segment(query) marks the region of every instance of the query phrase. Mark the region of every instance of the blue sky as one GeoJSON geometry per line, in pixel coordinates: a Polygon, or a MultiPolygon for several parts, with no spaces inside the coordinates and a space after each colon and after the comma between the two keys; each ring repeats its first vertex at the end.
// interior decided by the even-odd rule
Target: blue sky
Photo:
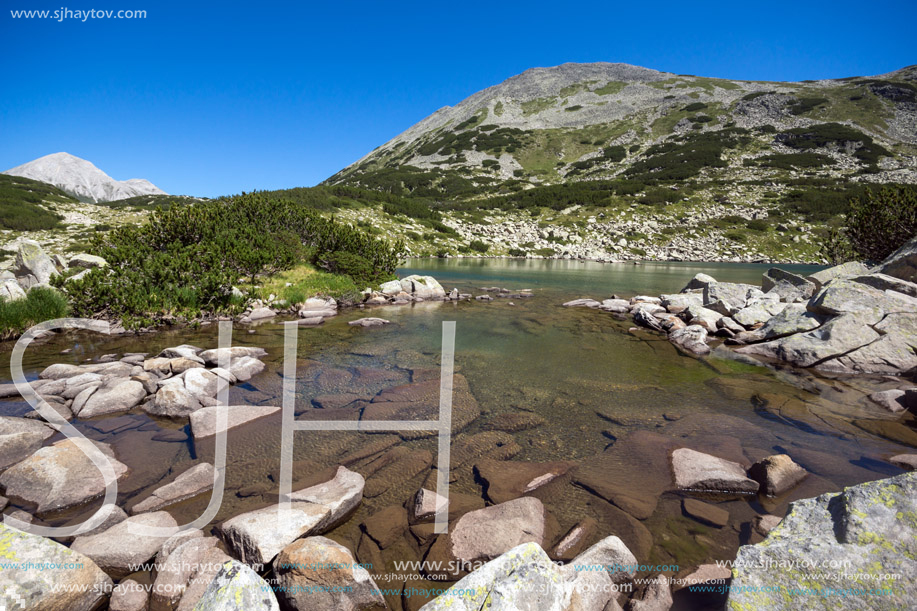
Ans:
{"type": "Polygon", "coordinates": [[[0,23],[0,50],[6,74],[0,85],[0,169],[7,169],[51,152],[65,151],[89,160],[118,180],[145,177],[170,193],[212,196],[250,190],[314,185],[438,109],[534,66],[596,61],[624,62],[672,72],[751,80],[796,80],[879,74],[917,63],[917,2],[627,2],[378,2],[216,3],[60,0],[56,3],[4,0],[0,23]],[[21,9],[146,9],[146,19],[47,19],[13,19],[9,11],[21,9]]]}

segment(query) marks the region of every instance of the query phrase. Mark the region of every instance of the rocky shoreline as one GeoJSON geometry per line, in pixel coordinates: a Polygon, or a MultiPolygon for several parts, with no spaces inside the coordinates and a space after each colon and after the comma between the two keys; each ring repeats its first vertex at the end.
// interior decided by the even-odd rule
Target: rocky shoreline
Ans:
{"type": "Polygon", "coordinates": [[[872,270],[860,263],[846,263],[804,277],[776,268],[766,271],[760,287],[747,284],[719,282],[705,274],[697,274],[679,293],[654,296],[639,296],[626,300],[615,297],[601,301],[587,298],[563,303],[568,307],[588,307],[620,315],[629,314],[637,325],[667,334],[668,339],[682,350],[697,356],[711,354],[711,344],[721,339],[725,345],[737,346],[736,355],[761,358],[764,363],[783,363],[828,374],[905,375],[917,369],[917,245],[916,238],[872,270]]]}

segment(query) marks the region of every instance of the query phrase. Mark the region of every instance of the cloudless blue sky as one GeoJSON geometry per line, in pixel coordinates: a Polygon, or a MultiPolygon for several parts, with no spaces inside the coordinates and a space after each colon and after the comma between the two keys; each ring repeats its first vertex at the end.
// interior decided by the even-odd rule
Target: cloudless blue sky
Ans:
{"type": "Polygon", "coordinates": [[[136,0],[60,0],[56,3],[2,0],[0,48],[5,73],[0,85],[0,169],[7,169],[49,153],[65,151],[89,160],[116,179],[147,178],[169,193],[213,196],[248,190],[315,185],[431,113],[531,67],[594,61],[624,62],[670,72],[749,80],[797,80],[879,74],[917,63],[917,1],[854,2],[589,2],[382,2],[378,1],[207,3],[136,0]],[[11,18],[11,9],[146,9],[147,19],[31,20],[11,18]]]}

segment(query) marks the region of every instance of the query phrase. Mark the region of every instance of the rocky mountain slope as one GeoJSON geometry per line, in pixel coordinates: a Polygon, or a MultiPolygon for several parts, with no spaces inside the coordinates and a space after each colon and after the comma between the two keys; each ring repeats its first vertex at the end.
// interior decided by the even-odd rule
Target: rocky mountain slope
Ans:
{"type": "Polygon", "coordinates": [[[166,195],[163,191],[145,179],[131,179],[123,181],[117,181],[88,161],[63,152],[45,156],[3,172],[3,174],[28,178],[53,185],[82,201],[95,203],[119,200],[144,195],[166,195]]]}
{"type": "MultiPolygon", "coordinates": [[[[478,186],[516,179],[534,185],[561,181],[653,173],[661,169],[659,157],[676,147],[651,148],[665,140],[682,147],[693,141],[716,141],[730,146],[728,165],[709,164],[711,168],[754,168],[753,175],[768,176],[775,170],[799,170],[814,167],[831,176],[848,176],[868,167],[875,182],[914,181],[917,164],[917,65],[879,76],[800,82],[735,81],[667,73],[624,64],[592,63],[532,69],[475,94],[455,106],[442,108],[328,180],[375,187],[386,170],[406,166],[445,176],[453,172],[478,186]],[[772,156],[814,151],[824,158],[792,159],[778,165],[772,156]],[[824,134],[810,128],[824,124],[839,124],[848,127],[824,134]]],[[[432,179],[446,193],[456,186],[432,179]]]]}
{"type": "Polygon", "coordinates": [[[879,76],[798,82],[735,81],[667,73],[623,64],[596,63],[534,68],[438,111],[328,179],[325,184],[364,187],[414,199],[442,222],[438,224],[408,210],[400,217],[368,211],[346,211],[354,222],[377,226],[384,234],[406,238],[412,254],[503,254],[616,260],[641,258],[736,261],[820,261],[818,246],[827,227],[840,223],[849,199],[874,184],[917,184],[917,65],[879,76]]]}

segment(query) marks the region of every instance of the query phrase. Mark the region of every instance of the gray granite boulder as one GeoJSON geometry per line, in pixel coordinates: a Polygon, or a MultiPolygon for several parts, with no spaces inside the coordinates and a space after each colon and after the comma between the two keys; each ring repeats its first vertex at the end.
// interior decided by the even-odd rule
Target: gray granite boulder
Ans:
{"type": "Polygon", "coordinates": [[[49,539],[20,531],[0,523],[0,546],[3,562],[29,568],[8,568],[0,571],[0,609],[47,611],[92,611],[103,603],[112,585],[112,579],[87,556],[49,539]]]}
{"type": "Polygon", "coordinates": [[[271,587],[260,576],[247,566],[234,560],[230,560],[224,563],[203,594],[193,611],[279,611],[279,605],[271,587]]]}
{"type": "Polygon", "coordinates": [[[917,282],[917,237],[914,237],[882,262],[872,271],[895,277],[910,282],[917,282]]]}
{"type": "Polygon", "coordinates": [[[190,418],[192,433],[195,439],[216,435],[218,424],[218,413],[224,410],[227,414],[227,430],[264,417],[278,413],[281,408],[274,406],[265,406],[247,405],[227,406],[217,405],[202,408],[192,413],[190,418]]]}
{"type": "Polygon", "coordinates": [[[103,570],[114,578],[122,578],[138,570],[138,566],[153,559],[170,536],[156,536],[130,530],[131,525],[147,526],[165,528],[179,526],[174,518],[167,512],[161,511],[133,516],[104,531],[95,534],[77,536],[70,548],[89,557],[103,570]]]}
{"type": "Polygon", "coordinates": [[[99,388],[90,395],[80,409],[75,415],[83,419],[129,411],[140,403],[147,395],[143,385],[138,381],[126,379],[128,380],[116,380],[99,388]]]}
{"type": "Polygon", "coordinates": [[[692,324],[683,328],[673,330],[668,336],[669,341],[673,343],[687,351],[697,355],[705,355],[709,353],[710,349],[706,342],[707,338],[707,331],[703,326],[692,324]]]}
{"type": "Polygon", "coordinates": [[[863,264],[859,262],[850,262],[831,267],[812,274],[805,279],[815,285],[816,290],[820,290],[823,286],[836,279],[843,278],[847,278],[868,273],[869,269],[863,264]]]}
{"type": "Polygon", "coordinates": [[[806,470],[797,464],[786,453],[767,457],[752,465],[748,472],[748,476],[759,483],[762,491],[769,496],[780,496],[801,482],[807,475],[806,470]]]}
{"type": "MultiPolygon", "coordinates": [[[[36,511],[40,513],[78,505],[103,493],[105,489],[105,483],[101,473],[72,439],[66,439],[40,449],[29,457],[6,470],[0,477],[0,485],[4,486],[6,495],[17,497],[37,505],[36,511]]],[[[99,442],[92,442],[109,459],[116,477],[120,478],[128,472],[127,466],[116,460],[109,445],[99,442]]]]}
{"type": "Polygon", "coordinates": [[[30,456],[42,446],[43,442],[54,435],[56,431],[44,423],[29,419],[12,417],[0,417],[0,471],[30,456]]]}
{"type": "Polygon", "coordinates": [[[756,609],[783,610],[810,609],[917,609],[917,523],[913,518],[917,513],[917,472],[848,487],[842,493],[832,493],[792,503],[788,514],[762,543],[740,547],[734,566],[727,607],[732,610],[756,609]],[[851,593],[850,588],[889,590],[880,596],[851,593]],[[850,595],[824,595],[832,590],[850,595]],[[844,574],[862,577],[850,582],[844,574]]]}

